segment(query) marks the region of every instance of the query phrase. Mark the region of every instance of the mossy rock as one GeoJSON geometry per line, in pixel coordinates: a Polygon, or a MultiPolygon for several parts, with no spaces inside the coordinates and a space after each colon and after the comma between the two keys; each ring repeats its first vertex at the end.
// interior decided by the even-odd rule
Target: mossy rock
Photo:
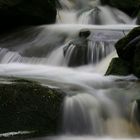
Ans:
{"type": "Polygon", "coordinates": [[[0,26],[1,32],[7,30],[16,28],[22,26],[28,26],[37,25],[54,23],[56,19],[56,13],[57,15],[56,6],[57,0],[19,0],[0,0],[0,20],[1,18],[0,26]]]}
{"type": "Polygon", "coordinates": [[[64,93],[57,89],[52,89],[48,87],[44,87],[35,82],[28,81],[24,80],[17,80],[13,82],[15,83],[7,84],[0,84],[0,133],[10,132],[17,131],[34,131],[38,133],[43,133],[47,135],[56,134],[58,131],[59,124],[62,116],[62,111],[61,109],[64,96],[64,93]]]}
{"type": "Polygon", "coordinates": [[[128,35],[118,41],[115,45],[116,50],[119,57],[124,60],[129,61],[129,62],[133,60],[135,52],[136,47],[137,45],[140,41],[140,27],[137,27],[133,29],[133,31],[132,29],[128,35]]]}
{"type": "Polygon", "coordinates": [[[117,8],[123,11],[128,14],[128,15],[132,17],[136,16],[139,10],[140,2],[140,0],[101,0],[101,3],[104,5],[109,5],[117,8]]]}
{"type": "Polygon", "coordinates": [[[117,75],[126,76],[131,74],[132,73],[131,70],[130,65],[126,62],[119,58],[113,58],[107,70],[105,75],[117,75]]]}

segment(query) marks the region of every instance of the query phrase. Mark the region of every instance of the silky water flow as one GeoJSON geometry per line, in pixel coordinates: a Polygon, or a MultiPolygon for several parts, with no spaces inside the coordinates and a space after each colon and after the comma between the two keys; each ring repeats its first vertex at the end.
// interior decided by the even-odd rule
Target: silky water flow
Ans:
{"type": "MultiPolygon", "coordinates": [[[[99,139],[110,140],[125,138],[126,139],[137,138],[139,133],[139,129],[135,122],[134,114],[136,107],[136,103],[132,102],[138,95],[140,89],[137,83],[135,81],[138,79],[131,75],[126,77],[112,76],[104,76],[106,70],[112,58],[117,56],[113,45],[121,38],[125,36],[131,29],[135,27],[135,19],[132,19],[120,10],[107,6],[101,6],[99,2],[89,0],[85,2],[84,0],[73,1],[67,0],[61,0],[62,9],[58,11],[57,23],[53,25],[47,25],[26,29],[22,31],[13,33],[5,37],[0,40],[0,75],[3,77],[16,77],[25,78],[41,82],[41,84],[49,86],[53,88],[59,88],[65,92],[66,96],[63,103],[63,111],[62,122],[60,125],[60,135],[56,136],[37,138],[34,140],[101,140],[99,139]],[[85,38],[79,38],[79,32],[90,31],[89,35],[85,38]]],[[[5,134],[1,134],[2,136],[15,135],[19,133],[13,132],[5,134]]]]}

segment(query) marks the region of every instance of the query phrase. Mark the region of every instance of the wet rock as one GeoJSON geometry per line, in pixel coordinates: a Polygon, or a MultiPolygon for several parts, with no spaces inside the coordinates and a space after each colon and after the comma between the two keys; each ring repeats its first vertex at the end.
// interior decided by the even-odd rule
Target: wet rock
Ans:
{"type": "Polygon", "coordinates": [[[136,27],[138,28],[134,28],[127,36],[123,38],[119,41],[117,42],[115,46],[119,57],[125,61],[129,62],[131,66],[132,71],[133,71],[132,73],[139,78],[140,78],[140,27],[136,27]]]}
{"type": "Polygon", "coordinates": [[[140,9],[139,8],[140,4],[140,0],[101,0],[101,3],[104,5],[109,5],[113,7],[115,7],[123,11],[132,17],[136,16],[138,12],[140,9]]]}
{"type": "Polygon", "coordinates": [[[119,58],[113,58],[111,61],[111,62],[107,70],[105,75],[124,75],[122,76],[130,75],[132,73],[131,70],[130,65],[125,61],[119,58]]]}
{"type": "Polygon", "coordinates": [[[67,65],[73,67],[84,65],[88,63],[88,38],[90,34],[90,31],[86,29],[84,29],[80,31],[78,37],[75,39],[70,41],[70,44],[69,42],[68,46],[65,47],[63,51],[64,56],[67,60],[67,65]]]}
{"type": "Polygon", "coordinates": [[[0,26],[1,32],[6,30],[9,31],[9,29],[17,28],[18,27],[23,26],[47,24],[54,23],[56,18],[56,2],[57,0],[36,0],[0,0],[0,20],[1,18],[0,26]]]}
{"type": "Polygon", "coordinates": [[[47,87],[44,87],[35,82],[28,81],[24,80],[17,80],[13,82],[15,83],[7,84],[0,84],[0,133],[10,132],[17,131],[34,131],[39,134],[40,133],[49,134],[56,134],[58,131],[59,123],[61,116],[61,107],[64,96],[64,94],[60,91],[56,89],[52,89],[47,87]]]}
{"type": "Polygon", "coordinates": [[[70,52],[70,56],[68,56],[69,57],[68,60],[67,65],[71,67],[74,67],[84,65],[88,63],[87,59],[87,55],[88,47],[83,45],[79,45],[78,47],[78,45],[74,46],[75,45],[71,46],[72,45],[68,46],[66,49],[65,47],[64,54],[67,58],[67,56],[68,55],[69,55],[70,52]]]}
{"type": "MultiPolygon", "coordinates": [[[[125,65],[125,70],[127,70],[127,71],[132,73],[133,74],[137,77],[140,78],[140,27],[136,27],[138,28],[134,28],[132,31],[131,30],[129,34],[117,42],[115,45],[116,50],[119,57],[118,59],[119,61],[119,59],[128,64],[127,68],[125,64],[124,65],[123,67],[123,62],[122,64],[121,62],[122,65],[118,64],[117,68],[120,69],[124,69],[124,67],[125,65]]],[[[112,61],[107,72],[107,75],[112,73],[109,72],[112,71],[112,70],[109,69],[113,69],[113,70],[117,67],[116,66],[112,64],[115,62],[112,61]]],[[[123,73],[119,73],[122,75],[123,75],[123,73]]],[[[124,75],[126,75],[125,72],[124,75]]]]}
{"type": "Polygon", "coordinates": [[[115,44],[115,46],[117,53],[120,58],[125,60],[128,61],[132,61],[134,57],[135,50],[137,45],[140,41],[140,28],[138,27],[136,28],[135,28],[126,36],[120,40],[115,44]]]}

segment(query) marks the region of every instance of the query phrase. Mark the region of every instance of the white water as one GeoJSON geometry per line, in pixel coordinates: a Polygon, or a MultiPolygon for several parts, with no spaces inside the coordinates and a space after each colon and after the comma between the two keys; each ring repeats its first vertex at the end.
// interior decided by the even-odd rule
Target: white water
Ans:
{"type": "Polygon", "coordinates": [[[117,9],[106,6],[99,6],[97,1],[91,1],[79,0],[74,2],[61,0],[65,9],[61,11],[60,10],[57,23],[58,24],[38,27],[34,29],[28,29],[24,31],[18,32],[1,39],[0,42],[0,76],[5,77],[14,77],[25,78],[41,82],[41,84],[55,88],[59,88],[65,92],[67,96],[66,97],[63,104],[63,123],[59,125],[62,127],[60,131],[62,136],[57,136],[41,138],[37,138],[37,140],[96,140],[100,139],[107,140],[114,140],[114,138],[130,138],[138,137],[139,131],[136,125],[130,119],[131,110],[129,106],[134,98],[138,96],[139,90],[137,92],[132,81],[138,80],[133,76],[124,77],[114,76],[109,76],[105,77],[104,75],[111,59],[117,55],[114,49],[114,45],[117,41],[128,33],[128,31],[135,27],[134,23],[134,19],[132,19],[122,12],[117,9]],[[78,38],[78,34],[82,28],[90,30],[91,34],[88,38],[88,56],[91,56],[86,65],[81,65],[77,67],[68,67],[68,62],[72,59],[71,55],[76,45],[71,46],[65,57],[64,54],[64,48],[72,41],[78,38]],[[22,35],[24,32],[26,38],[22,35]],[[90,10],[85,8],[90,7],[90,10]],[[80,8],[80,11],[76,10],[80,8]],[[93,25],[98,24],[100,25],[93,25]]]}

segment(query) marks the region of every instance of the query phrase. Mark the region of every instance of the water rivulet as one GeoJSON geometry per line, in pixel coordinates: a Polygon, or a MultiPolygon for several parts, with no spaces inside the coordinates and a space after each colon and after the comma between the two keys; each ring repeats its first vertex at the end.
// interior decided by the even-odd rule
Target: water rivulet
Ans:
{"type": "Polygon", "coordinates": [[[112,57],[116,56],[114,45],[117,41],[128,33],[135,25],[135,19],[132,19],[120,10],[107,6],[102,6],[94,0],[86,2],[83,0],[78,0],[77,2],[71,1],[62,1],[60,2],[63,6],[58,15],[58,19],[56,25],[47,25],[26,29],[12,33],[5,37],[1,37],[0,42],[0,76],[5,77],[12,77],[25,78],[41,82],[43,84],[55,88],[59,88],[65,92],[66,96],[63,102],[63,114],[59,126],[59,136],[55,136],[42,138],[37,138],[37,140],[85,140],[108,139],[112,139],[115,137],[124,138],[138,137],[139,131],[134,114],[136,105],[132,102],[137,97],[140,89],[137,82],[137,79],[131,75],[126,77],[112,76],[104,76],[105,72],[112,57]]]}

